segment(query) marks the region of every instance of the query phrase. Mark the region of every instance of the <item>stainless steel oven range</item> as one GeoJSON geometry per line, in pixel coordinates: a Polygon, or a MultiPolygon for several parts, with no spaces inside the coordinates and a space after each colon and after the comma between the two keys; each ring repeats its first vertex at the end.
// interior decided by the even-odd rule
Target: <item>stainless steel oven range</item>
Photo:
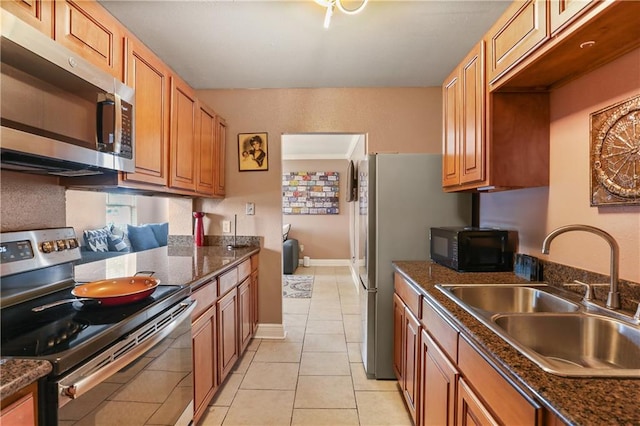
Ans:
{"type": "Polygon", "coordinates": [[[193,412],[192,342],[190,316],[196,303],[190,299],[190,287],[174,285],[158,285],[151,295],[141,300],[112,306],[76,299],[71,292],[77,284],[74,280],[74,262],[80,258],[79,245],[73,227],[0,233],[0,273],[1,357],[6,358],[20,358],[47,360],[53,365],[53,371],[39,382],[38,401],[38,419],[40,425],[110,425],[117,424],[162,425],[191,424],[193,412]],[[35,308],[72,298],[72,300],[39,311],[35,308]]]}

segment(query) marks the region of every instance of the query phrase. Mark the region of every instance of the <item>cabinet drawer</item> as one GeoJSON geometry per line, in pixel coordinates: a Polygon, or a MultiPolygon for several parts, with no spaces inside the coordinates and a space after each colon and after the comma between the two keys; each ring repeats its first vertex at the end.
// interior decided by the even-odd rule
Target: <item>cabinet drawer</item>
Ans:
{"type": "Polygon", "coordinates": [[[254,254],[256,255],[252,255],[250,259],[251,263],[251,270],[254,271],[258,269],[259,265],[259,258],[258,254],[254,254]]]}
{"type": "Polygon", "coordinates": [[[423,298],[422,303],[422,308],[423,314],[422,323],[434,340],[438,342],[443,351],[448,355],[451,360],[456,361],[458,353],[458,330],[441,316],[430,303],[428,303],[426,298],[423,298]]]}
{"type": "Polygon", "coordinates": [[[469,384],[494,412],[502,424],[527,424],[532,425],[541,424],[543,413],[542,408],[528,400],[509,383],[471,346],[461,334],[459,341],[458,365],[461,372],[469,384]]]}
{"type": "Polygon", "coordinates": [[[197,305],[192,313],[192,321],[194,321],[205,311],[214,304],[217,297],[217,287],[215,284],[215,280],[212,280],[200,287],[196,291],[191,294],[191,298],[197,301],[197,305]]]}
{"type": "Polygon", "coordinates": [[[238,284],[238,268],[233,268],[233,269],[220,276],[218,279],[219,295],[223,295],[238,284]]]}
{"type": "Polygon", "coordinates": [[[238,275],[237,279],[238,281],[242,281],[251,274],[251,261],[252,260],[248,259],[244,261],[239,265],[238,266],[238,275]]]}
{"type": "Polygon", "coordinates": [[[395,291],[412,313],[420,320],[422,316],[421,309],[421,301],[422,297],[401,275],[396,273],[394,276],[394,287],[395,291]]]}

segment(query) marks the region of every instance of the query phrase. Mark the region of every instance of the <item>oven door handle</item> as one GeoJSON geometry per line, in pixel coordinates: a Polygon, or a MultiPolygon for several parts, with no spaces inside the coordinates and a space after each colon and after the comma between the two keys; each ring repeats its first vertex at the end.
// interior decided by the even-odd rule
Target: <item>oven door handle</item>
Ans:
{"type": "Polygon", "coordinates": [[[73,373],[58,382],[59,408],[84,394],[120,370],[137,359],[147,351],[171,334],[179,325],[182,321],[189,320],[198,301],[186,299],[164,313],[159,315],[155,320],[141,327],[102,353],[93,358],[73,373]]]}

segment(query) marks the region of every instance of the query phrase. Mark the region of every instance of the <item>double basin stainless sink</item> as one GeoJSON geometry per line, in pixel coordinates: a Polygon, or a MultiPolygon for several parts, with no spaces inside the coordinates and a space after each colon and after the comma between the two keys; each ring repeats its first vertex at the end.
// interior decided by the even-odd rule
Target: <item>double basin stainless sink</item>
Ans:
{"type": "Polygon", "coordinates": [[[484,324],[520,352],[547,372],[563,376],[598,377],[640,377],[640,327],[630,316],[627,320],[623,315],[609,315],[603,310],[599,310],[582,303],[575,294],[545,285],[527,285],[481,284],[454,285],[438,284],[436,288],[484,324]]]}

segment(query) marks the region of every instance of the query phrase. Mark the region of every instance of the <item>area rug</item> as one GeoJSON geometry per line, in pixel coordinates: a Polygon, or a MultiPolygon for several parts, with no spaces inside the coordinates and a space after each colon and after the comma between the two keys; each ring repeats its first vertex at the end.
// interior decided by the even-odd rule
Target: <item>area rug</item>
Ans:
{"type": "Polygon", "coordinates": [[[283,297],[288,298],[311,298],[313,286],[314,276],[310,275],[283,275],[283,297]]]}

